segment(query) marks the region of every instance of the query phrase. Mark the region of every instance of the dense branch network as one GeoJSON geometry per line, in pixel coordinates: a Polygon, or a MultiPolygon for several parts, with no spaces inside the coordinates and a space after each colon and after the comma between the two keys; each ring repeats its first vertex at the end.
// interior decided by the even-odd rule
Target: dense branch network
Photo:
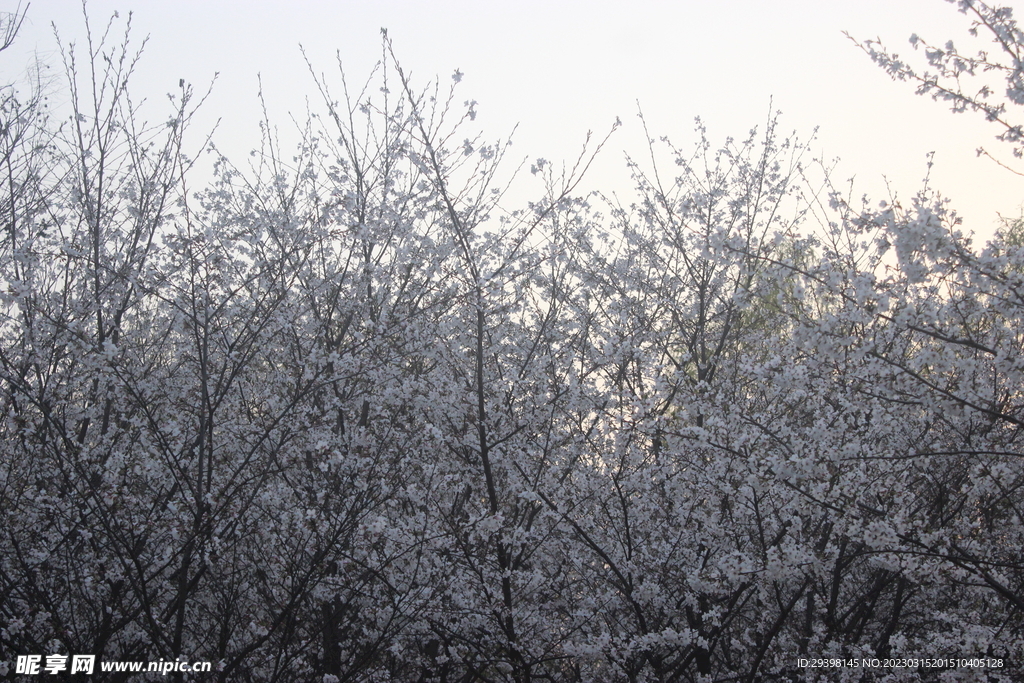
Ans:
{"type": "MultiPolygon", "coordinates": [[[[714,145],[698,121],[693,152],[650,136],[644,162],[626,160],[634,191],[625,201],[582,192],[580,180],[604,142],[591,141],[568,171],[538,158],[526,179],[507,169],[508,144],[471,131],[477,104],[456,97],[461,74],[419,88],[402,69],[385,35],[380,62],[362,87],[310,70],[323,110],[303,124],[298,149],[283,154],[266,113],[254,162],[244,170],[217,154],[213,181],[200,189],[187,135],[197,102],[182,83],[162,124],[146,127],[128,92],[138,54],[130,33],[113,45],[114,20],[84,47],[62,49],[73,114],[64,124],[47,120],[40,98],[0,89],[0,404],[0,668],[29,653],[93,654],[104,660],[209,659],[219,681],[725,681],[812,680],[798,658],[903,658],[948,653],[1006,663],[983,672],[991,681],[1016,681],[1024,648],[1024,450],[1024,228],[1011,223],[984,247],[973,246],[942,199],[924,190],[908,206],[854,205],[810,156],[810,143],[782,135],[777,114],[747,136],[714,145]],[[509,187],[540,183],[539,199],[515,209],[509,187]]],[[[960,2],[1012,62],[925,47],[934,75],[920,74],[871,41],[862,46],[894,75],[1001,124],[1000,138],[1017,151],[1021,33],[1007,10],[960,2]],[[962,80],[988,70],[1008,80],[1006,103],[961,89],[962,80]]],[[[891,672],[886,680],[943,680],[971,674],[956,662],[891,672]]],[[[0,41],[9,45],[24,14],[0,22],[0,41]]]]}

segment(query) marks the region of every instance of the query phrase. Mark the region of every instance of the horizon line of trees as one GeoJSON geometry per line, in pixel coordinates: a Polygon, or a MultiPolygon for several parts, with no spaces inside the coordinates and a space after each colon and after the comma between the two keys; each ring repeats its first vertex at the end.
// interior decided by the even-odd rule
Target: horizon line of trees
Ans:
{"type": "MultiPolygon", "coordinates": [[[[99,660],[210,660],[218,681],[862,681],[1020,681],[1024,652],[1024,276],[1024,223],[1010,223],[986,245],[975,246],[941,196],[926,188],[903,204],[856,203],[772,116],[763,128],[715,147],[701,128],[691,152],[649,135],[648,163],[627,160],[635,192],[628,201],[578,193],[579,181],[604,142],[592,138],[574,165],[532,164],[546,192],[523,208],[506,207],[508,142],[470,133],[474,104],[458,105],[456,82],[411,83],[384,35],[384,58],[360,89],[310,70],[321,101],[294,152],[278,149],[269,120],[248,170],[218,156],[213,182],[198,189],[186,131],[201,99],[183,82],[165,119],[146,124],[128,89],[139,57],[126,23],[112,19],[104,31],[60,50],[73,116],[51,121],[38,88],[0,87],[0,667],[9,677],[22,654],[95,654],[99,660]],[[1000,666],[803,669],[798,658],[984,658],[1000,666]]],[[[974,32],[995,38],[1000,56],[924,46],[932,72],[920,74],[873,42],[861,46],[890,73],[1001,126],[1000,137],[1019,158],[1022,135],[1007,106],[1024,103],[1024,37],[1007,9],[962,1],[974,32]],[[1003,78],[1006,92],[964,90],[971,76],[1003,78]]],[[[0,52],[14,41],[23,13],[0,17],[0,52]]],[[[97,672],[87,680],[122,680],[127,674],[97,672]]]]}

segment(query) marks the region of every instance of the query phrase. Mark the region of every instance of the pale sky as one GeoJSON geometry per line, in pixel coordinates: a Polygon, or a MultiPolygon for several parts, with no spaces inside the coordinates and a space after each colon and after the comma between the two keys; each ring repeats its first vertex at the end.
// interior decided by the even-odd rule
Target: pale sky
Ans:
{"type": "MultiPolygon", "coordinates": [[[[773,0],[574,2],[564,0],[470,1],[264,0],[92,0],[88,8],[97,31],[115,9],[124,17],[132,10],[136,38],[150,37],[133,89],[157,104],[183,78],[201,90],[220,72],[199,127],[221,120],[215,142],[233,158],[241,156],[258,141],[257,74],[261,74],[272,117],[283,130],[291,127],[287,114],[304,117],[307,96],[316,107],[316,90],[298,47],[302,43],[317,69],[332,75],[338,51],[351,81],[361,82],[381,54],[380,27],[387,27],[403,66],[420,85],[436,75],[445,80],[457,69],[465,74],[459,98],[479,102],[477,124],[490,138],[504,137],[517,125],[513,158],[574,159],[588,130],[603,134],[619,116],[625,125],[610,141],[590,184],[606,191],[631,185],[622,160],[624,150],[642,157],[643,139],[636,115],[639,100],[653,134],[669,136],[678,148],[687,149],[694,143],[693,118],[702,117],[715,143],[764,124],[771,106],[782,111],[781,127],[807,139],[818,126],[815,152],[827,158],[839,157],[836,182],[856,175],[858,190],[885,200],[885,180],[900,197],[911,197],[922,184],[928,151],[936,151],[932,180],[979,236],[991,234],[998,213],[1017,217],[1024,202],[1024,180],[974,153],[979,146],[1010,156],[993,138],[997,131],[974,115],[952,115],[942,104],[914,95],[911,84],[893,82],[842,34],[844,30],[861,39],[878,37],[912,63],[923,64],[923,55],[908,46],[912,32],[933,43],[969,44],[966,18],[944,0],[773,0]]],[[[0,56],[0,75],[7,79],[26,67],[33,51],[57,70],[60,65],[49,23],[55,22],[64,40],[82,40],[81,5],[73,0],[33,0],[17,47],[0,56]]]]}

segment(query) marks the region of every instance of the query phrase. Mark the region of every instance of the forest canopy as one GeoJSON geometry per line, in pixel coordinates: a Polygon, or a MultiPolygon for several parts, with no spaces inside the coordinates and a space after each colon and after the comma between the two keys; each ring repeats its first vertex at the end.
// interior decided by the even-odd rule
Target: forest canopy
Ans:
{"type": "MultiPolygon", "coordinates": [[[[774,116],[746,136],[682,148],[656,136],[628,162],[633,194],[583,193],[579,182],[603,143],[598,135],[572,163],[526,162],[546,191],[516,207],[508,189],[516,165],[507,143],[474,132],[475,104],[459,97],[459,77],[417,84],[402,67],[385,34],[383,59],[358,89],[342,73],[308,76],[317,100],[297,150],[281,150],[266,119],[250,166],[220,156],[189,128],[202,97],[182,81],[162,119],[146,124],[130,94],[140,52],[124,17],[59,52],[71,116],[53,117],[32,82],[0,87],[0,669],[11,675],[21,654],[92,654],[100,660],[207,660],[214,671],[177,681],[507,681],[1018,680],[1024,661],[1024,401],[1024,226],[1013,222],[981,246],[930,187],[899,203],[855,200],[774,116]],[[918,662],[904,667],[809,669],[799,659],[896,659],[918,662]],[[209,151],[217,159],[212,181],[202,180],[195,160],[209,151]]],[[[892,76],[993,124],[1010,161],[1021,156],[1024,38],[1009,9],[957,2],[972,34],[994,42],[990,53],[968,54],[915,41],[930,69],[921,72],[871,40],[860,46],[892,76]],[[968,87],[987,73],[1004,86],[968,87]]],[[[1,45],[10,47],[24,14],[0,17],[1,45]]],[[[123,680],[98,670],[89,680],[123,680]]]]}

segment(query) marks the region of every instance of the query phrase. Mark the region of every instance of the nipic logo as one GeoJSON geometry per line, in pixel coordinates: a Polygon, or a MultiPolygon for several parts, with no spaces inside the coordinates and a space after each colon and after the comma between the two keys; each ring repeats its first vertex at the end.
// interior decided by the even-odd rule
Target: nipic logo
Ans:
{"type": "MultiPolygon", "coordinates": [[[[55,654],[44,657],[40,655],[18,655],[16,661],[15,674],[30,675],[48,674],[53,675],[60,673],[93,675],[96,665],[96,655],[76,655],[72,656],[55,654]]],[[[156,661],[101,661],[99,666],[100,672],[145,673],[157,673],[164,675],[171,673],[209,673],[212,669],[212,663],[208,661],[199,661],[193,662],[178,660],[162,660],[156,661]]],[[[0,675],[4,674],[6,670],[0,670],[0,675]]]]}

